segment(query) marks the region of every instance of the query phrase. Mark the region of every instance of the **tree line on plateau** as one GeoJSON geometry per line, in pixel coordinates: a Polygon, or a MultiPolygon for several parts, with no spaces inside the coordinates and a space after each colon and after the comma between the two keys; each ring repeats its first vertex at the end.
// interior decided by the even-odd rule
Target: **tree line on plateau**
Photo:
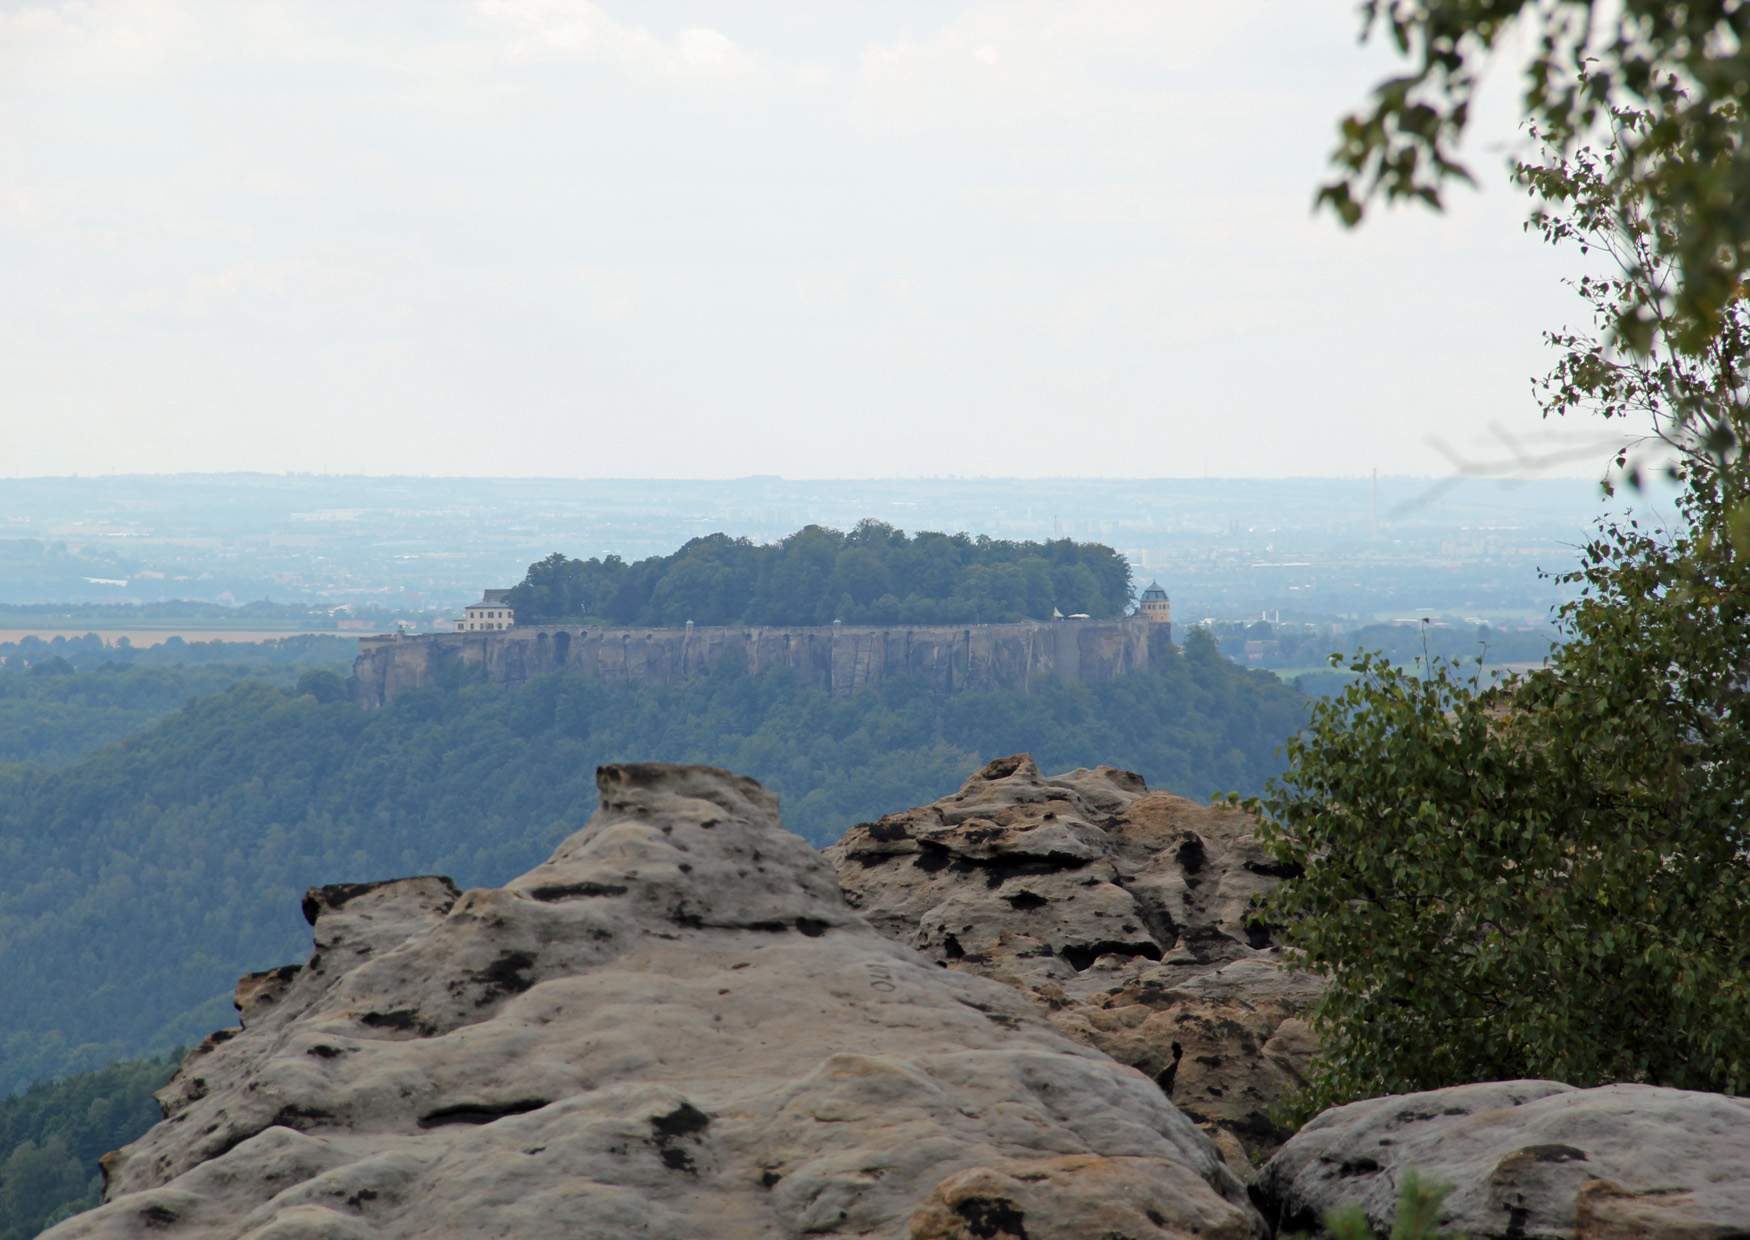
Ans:
{"type": "Polygon", "coordinates": [[[671,554],[628,563],[615,554],[581,561],[556,553],[532,565],[508,598],[520,623],[589,622],[630,626],[728,625],[919,624],[991,623],[1051,619],[1054,613],[1114,619],[1129,610],[1133,585],[1128,561],[1107,546],[1069,541],[1022,542],[933,532],[907,533],[876,520],[863,520],[847,533],[813,524],[773,544],[762,544],[720,533],[694,539],[671,554]]]}

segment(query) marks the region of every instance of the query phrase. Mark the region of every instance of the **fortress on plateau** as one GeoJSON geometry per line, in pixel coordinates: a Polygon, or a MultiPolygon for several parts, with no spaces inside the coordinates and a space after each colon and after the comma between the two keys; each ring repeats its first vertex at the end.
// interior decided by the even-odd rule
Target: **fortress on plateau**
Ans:
{"type": "Polygon", "coordinates": [[[516,684],[540,675],[570,671],[617,683],[670,683],[730,665],[754,674],[781,667],[836,696],[844,696],[893,676],[922,679],[943,694],[991,688],[1028,690],[1037,680],[1100,683],[1141,671],[1171,646],[1170,603],[1158,584],[1149,585],[1135,614],[1117,620],[1066,619],[1009,623],[915,626],[686,626],[682,628],[607,628],[577,625],[520,625],[511,616],[479,615],[504,608],[503,595],[495,591],[467,610],[472,622],[452,633],[363,637],[349,684],[354,701],[366,708],[381,706],[402,694],[459,674],[479,671],[496,684],[516,684]]]}

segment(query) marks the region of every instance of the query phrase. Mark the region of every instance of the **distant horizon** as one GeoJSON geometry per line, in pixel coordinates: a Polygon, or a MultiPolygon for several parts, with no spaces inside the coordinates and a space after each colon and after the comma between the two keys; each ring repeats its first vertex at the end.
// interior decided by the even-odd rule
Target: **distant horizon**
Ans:
{"type": "Polygon", "coordinates": [[[710,476],[515,474],[321,472],[302,470],[221,469],[177,471],[117,471],[0,475],[0,482],[30,482],[170,479],[177,478],[263,478],[389,481],[521,481],[651,484],[724,483],[772,481],[816,484],[900,482],[978,483],[983,482],[1085,482],[1089,483],[1323,481],[1385,481],[1511,483],[1562,482],[1600,482],[1609,462],[1595,474],[1466,474],[1361,472],[1354,474],[923,474],[826,475],[752,474],[710,476]]]}
{"type": "Polygon", "coordinates": [[[482,584],[510,585],[557,548],[569,558],[665,556],[707,534],[775,544],[810,526],[846,532],[871,519],[910,533],[943,532],[1008,541],[1099,543],[1124,556],[1141,582],[1158,576],[1188,614],[1220,616],[1277,607],[1314,614],[1368,614],[1447,600],[1480,614],[1540,614],[1553,596],[1537,570],[1568,566],[1598,516],[1624,508],[1658,524],[1670,519],[1660,490],[1604,498],[1596,478],[1367,475],[1222,478],[900,477],[872,480],[788,478],[770,473],[708,479],[665,479],[258,473],[222,473],[58,475],[0,481],[0,599],[17,603],[187,599],[235,603],[260,598],[450,605],[475,601],[482,584]]]}

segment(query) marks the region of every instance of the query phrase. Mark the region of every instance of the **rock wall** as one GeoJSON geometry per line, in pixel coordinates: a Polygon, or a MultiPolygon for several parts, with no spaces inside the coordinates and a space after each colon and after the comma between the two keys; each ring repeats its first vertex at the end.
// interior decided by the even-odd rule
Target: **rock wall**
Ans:
{"type": "Polygon", "coordinates": [[[523,626],[497,633],[362,638],[350,685],[355,702],[372,709],[408,691],[441,679],[447,669],[481,668],[496,683],[515,684],[544,673],[572,670],[614,682],[670,683],[733,662],[754,673],[780,667],[840,697],[893,675],[922,678],[945,694],[975,688],[1026,689],[1045,676],[1080,682],[1103,682],[1144,669],[1169,635],[1140,617],[1121,620],[914,627],[832,626],[790,628],[700,627],[685,629],[611,629],[570,626],[523,626]]]}

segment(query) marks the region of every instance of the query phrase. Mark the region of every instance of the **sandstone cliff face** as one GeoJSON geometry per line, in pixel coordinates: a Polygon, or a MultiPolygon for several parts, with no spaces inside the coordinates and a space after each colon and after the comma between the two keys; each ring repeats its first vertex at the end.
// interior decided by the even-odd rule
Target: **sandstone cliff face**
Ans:
{"type": "Polygon", "coordinates": [[[1096,682],[1131,674],[1148,666],[1151,644],[1162,639],[1145,619],[925,627],[878,627],[615,629],[527,626],[496,633],[362,639],[352,678],[353,699],[369,709],[438,679],[446,666],[479,667],[495,683],[515,684],[537,675],[567,670],[594,675],[613,683],[672,683],[734,661],[754,673],[778,667],[836,695],[846,695],[891,676],[917,677],[944,693],[977,688],[1025,689],[1043,677],[1096,682]]]}
{"type": "Polygon", "coordinates": [[[1298,1086],[1314,1042],[1302,1015],[1320,993],[1317,979],[1286,971],[1267,933],[1247,923],[1251,898],[1278,880],[1275,865],[1255,842],[1249,815],[1149,790],[1139,776],[1107,766],[1046,779],[1025,754],[991,762],[957,793],[930,805],[854,827],[827,853],[853,906],[886,933],[954,970],[999,980],[1029,996],[1060,1030],[1141,1070],[1217,1140],[1230,1164],[1243,1172],[1285,1138],[1269,1110],[1298,1086]]]}
{"type": "Polygon", "coordinates": [[[1375,1230],[1389,1230],[1399,1185],[1407,1171],[1450,1189],[1439,1223],[1444,1232],[1484,1240],[1570,1236],[1576,1240],[1709,1240],[1750,1235],[1750,1099],[1633,1085],[1580,1089],[1547,1080],[1477,1084],[1358,1102],[1326,1112],[1304,1127],[1265,1168],[1256,1193],[1274,1221],[1291,1230],[1310,1228],[1325,1211],[1340,1205],[1361,1204],[1375,1230]]]}
{"type": "Polygon", "coordinates": [[[1212,1145],[1147,1078],[1059,1034],[1028,999],[1001,984],[940,966],[883,937],[846,905],[827,862],[778,824],[775,799],[749,780],[705,768],[626,766],[601,769],[602,810],[544,864],[501,889],[459,892],[442,877],[322,888],[306,899],[316,950],[307,963],[244,978],[237,992],[243,1027],[209,1037],[161,1094],[168,1119],[106,1162],[108,1203],[53,1230],[53,1237],[247,1237],[258,1240],[430,1237],[1063,1237],[1257,1237],[1263,1225],[1212,1145]]]}

